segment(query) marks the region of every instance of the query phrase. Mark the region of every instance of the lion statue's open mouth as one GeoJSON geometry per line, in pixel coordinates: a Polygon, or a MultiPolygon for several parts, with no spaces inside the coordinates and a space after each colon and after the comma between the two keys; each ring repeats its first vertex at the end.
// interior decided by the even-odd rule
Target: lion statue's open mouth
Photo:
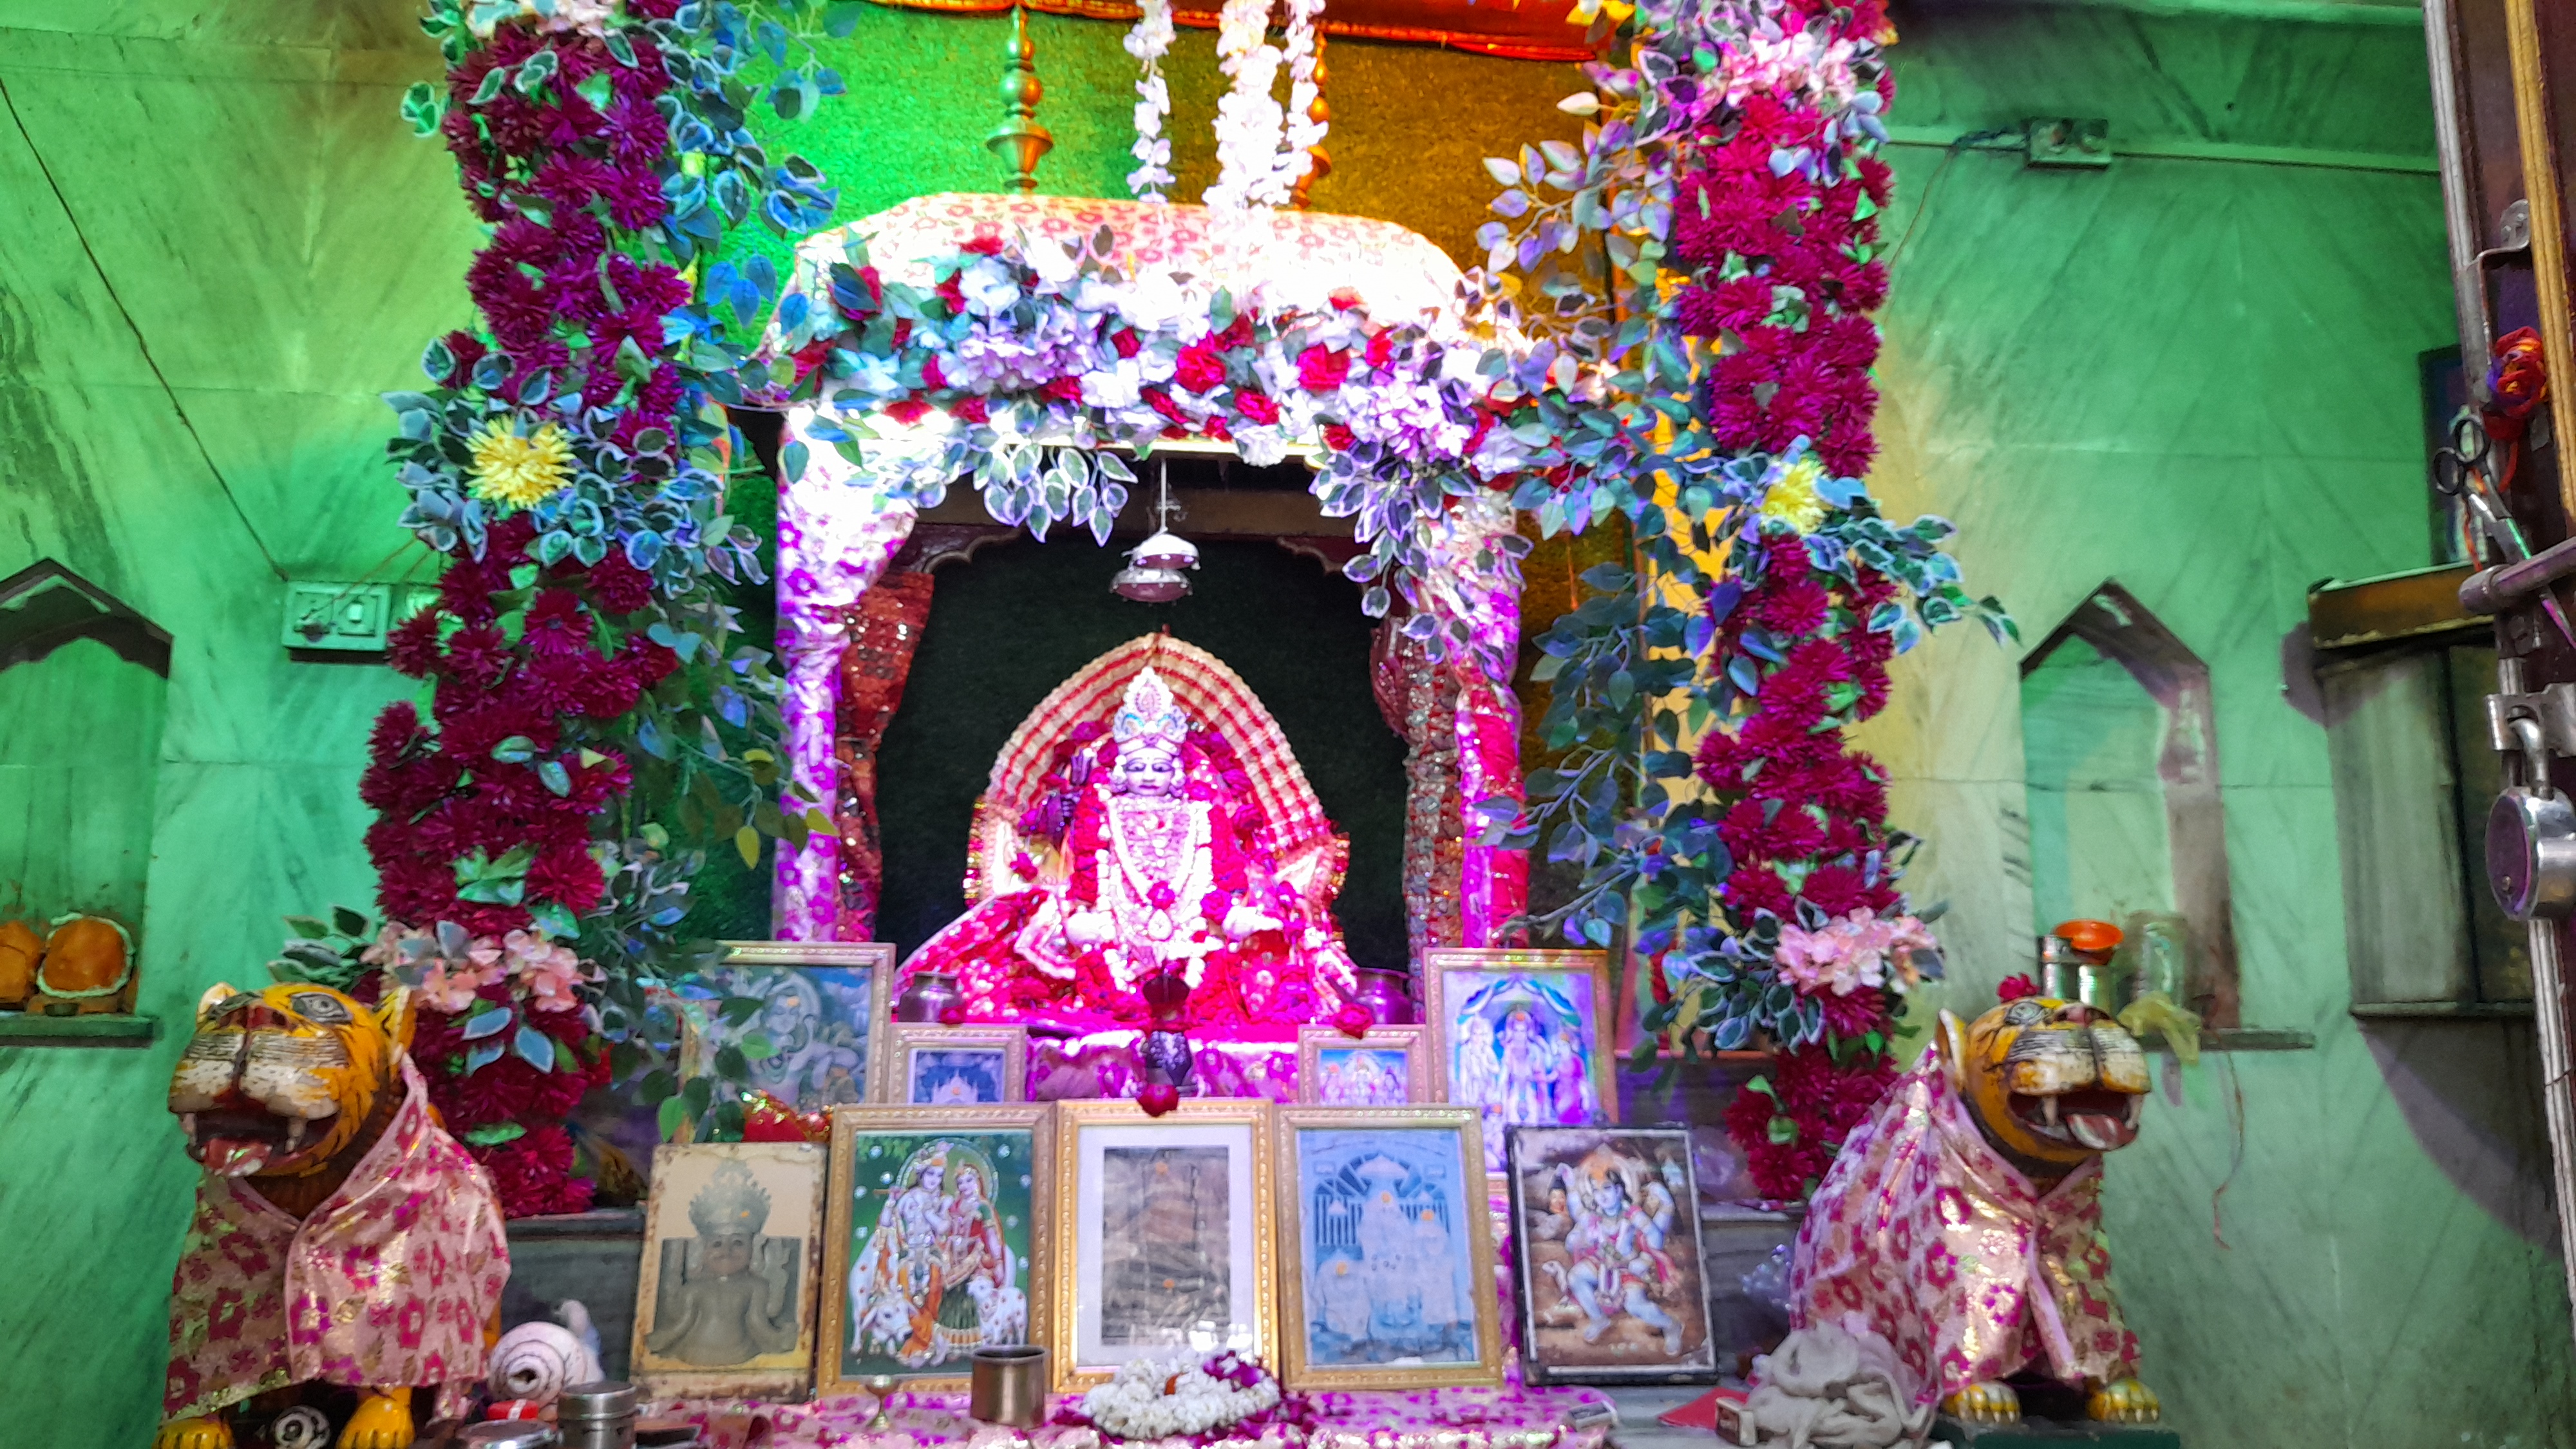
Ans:
{"type": "Polygon", "coordinates": [[[2063,1167],[2127,1145],[2136,1137],[2149,1080],[2145,1055],[2136,1040],[2105,1013],[2084,1003],[2026,997],[2003,1005],[1966,1026],[1952,1049],[1962,1058],[1961,1088],[1973,1116],[1995,1145],[2024,1160],[2063,1167]]]}
{"type": "Polygon", "coordinates": [[[316,989],[273,989],[265,994],[235,993],[211,1005],[173,1074],[168,1103],[182,1123],[188,1154],[212,1171],[225,1176],[268,1178],[318,1172],[356,1139],[388,1084],[390,1046],[381,1030],[362,1030],[351,1003],[337,993],[316,989]]]}

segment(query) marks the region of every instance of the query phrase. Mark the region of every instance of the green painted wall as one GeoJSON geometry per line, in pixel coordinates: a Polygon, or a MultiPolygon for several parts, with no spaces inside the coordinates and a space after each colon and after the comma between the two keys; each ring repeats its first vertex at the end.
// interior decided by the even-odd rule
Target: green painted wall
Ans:
{"type": "MultiPolygon", "coordinates": [[[[396,113],[401,88],[436,64],[406,2],[62,5],[0,4],[0,218],[0,577],[52,557],[124,600],[173,636],[158,765],[85,768],[81,782],[107,813],[146,809],[153,826],[141,936],[140,1008],[164,1018],[162,1038],[145,1049],[0,1048],[0,1234],[47,1248],[22,1254],[0,1310],[0,1442],[125,1449],[146,1444],[158,1419],[168,1280],[196,1178],[162,1100],[195,998],[215,980],[261,980],[287,913],[373,898],[355,789],[367,719],[408,685],[377,663],[295,663],[279,644],[285,605],[280,577],[352,579],[403,547],[375,393],[407,383],[423,340],[467,315],[459,280],[473,236],[443,154],[412,141],[396,113]]],[[[0,732],[27,728],[14,678],[0,702],[0,732]]],[[[76,644],[45,662],[76,668],[96,645],[76,644]]]]}
{"type": "MultiPolygon", "coordinates": [[[[2120,1288],[2171,1419],[2198,1445],[2565,1445],[2576,1432],[2568,1331],[2528,1024],[2359,1025],[2349,1016],[2335,822],[2322,724],[2298,641],[2308,585],[2428,563],[2415,355],[2454,341],[2437,179],[2400,172],[2122,156],[2108,172],[2029,170],[2017,156],[1897,146],[1894,227],[1914,229],[1893,267],[1878,487],[1894,509],[1940,511],[1961,523],[1960,556],[1974,585],[2002,593],[2034,646],[2104,579],[2117,579],[2210,666],[2246,1024],[2315,1033],[2314,1051],[2211,1056],[2151,1102],[2140,1142],[2110,1159],[2105,1199],[2120,1288]]],[[[2072,7],[1952,9],[1906,22],[1895,123],[1942,138],[2035,115],[2109,116],[2115,145],[2431,155],[2421,31],[2413,25],[2184,20],[2072,7]]],[[[2025,796],[2025,753],[2018,653],[1957,630],[1899,664],[1894,704],[1866,741],[1895,767],[1894,817],[1931,838],[1911,886],[1954,907],[1944,924],[1963,1013],[2031,959],[2034,895],[2068,873],[2031,857],[2044,799],[2025,796]]]]}
{"type": "MultiPolygon", "coordinates": [[[[1895,269],[1880,484],[1898,505],[1937,508],[1965,524],[1964,561],[2040,635],[2103,577],[2118,577],[2212,665],[2250,1022],[2316,1032],[2316,1051],[2215,1060],[2186,1077],[2111,1171],[2110,1229],[2151,1374],[2192,1442],[2211,1446],[2564,1445],[2570,1432],[2566,1309],[2553,1257],[2527,1031],[2499,1025],[2357,1030],[2346,1004],[2331,804],[2320,728],[2284,694],[2284,648],[2311,580],[2405,566],[2425,557],[2412,357],[2449,339],[2436,187],[2425,174],[2125,157],[2107,174],[2029,172],[2009,156],[1965,155],[1948,165],[1895,269]]],[[[175,1023],[208,983],[256,977],[287,913],[369,896],[354,789],[366,720],[403,685],[379,665],[298,662],[279,648],[280,580],[404,570],[374,393],[406,381],[422,339],[464,318],[460,272],[474,237],[442,154],[410,139],[394,113],[400,88],[436,67],[404,0],[289,5],[142,0],[85,8],[0,0],[0,216],[0,575],[56,557],[169,629],[174,653],[155,779],[98,781],[103,798],[152,802],[143,1001],[175,1023]]],[[[144,1443],[157,1405],[163,1298],[192,1178],[159,1100],[175,1039],[138,1051],[0,1050],[0,1232],[24,1244],[0,1317],[0,1440],[88,1447],[144,1443]]],[[[1896,119],[1938,137],[2036,114],[2110,115],[2117,138],[2322,152],[2429,153],[2420,42],[2402,6],[2384,23],[2306,23],[2328,7],[2245,5],[2273,22],[2089,7],[1909,6],[1896,119]]],[[[2022,961],[2033,912],[2014,655],[1956,636],[1904,663],[1898,702],[1870,740],[1899,771],[1898,817],[1934,838],[1916,885],[1948,899],[1963,1002],[2022,961]]],[[[1336,120],[1322,206],[1399,220],[1462,252],[1487,190],[1475,158],[1568,126],[1551,106],[1572,85],[1566,69],[1337,42],[1329,53],[1336,120]]],[[[871,10],[839,59],[855,94],[785,137],[832,170],[852,218],[921,191],[987,187],[1002,22],[871,10]]],[[[1040,173],[1047,190],[1119,190],[1129,65],[1112,26],[1039,18],[1034,27],[1058,148],[1040,173]]],[[[1185,196],[1208,179],[1209,37],[1185,31],[1173,61],[1185,196]]],[[[1912,223],[1943,153],[1900,145],[1897,224],[1912,223]]]]}

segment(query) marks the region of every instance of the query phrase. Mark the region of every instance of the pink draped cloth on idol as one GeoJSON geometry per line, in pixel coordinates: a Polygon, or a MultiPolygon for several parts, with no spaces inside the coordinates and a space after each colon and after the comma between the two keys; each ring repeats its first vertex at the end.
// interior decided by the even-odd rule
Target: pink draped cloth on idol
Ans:
{"type": "Polygon", "coordinates": [[[1920,1404],[2037,1364],[2061,1381],[2096,1385],[2134,1375],[2137,1347],[2110,1289],[2108,1253],[2100,1229],[2098,1158],[2043,1192],[1997,1153],[1978,1129],[1935,1052],[1898,1082],[1870,1119],[1850,1135],[1811,1203],[1792,1256],[1793,1327],[1827,1324],[1883,1336],[1917,1379],[1920,1404]]]}
{"type": "MultiPolygon", "coordinates": [[[[918,198],[800,244],[788,288],[827,303],[830,267],[861,236],[881,277],[929,287],[937,262],[979,237],[1073,239],[1107,226],[1128,269],[1163,269],[1203,276],[1238,273],[1259,288],[1257,305],[1271,310],[1324,308],[1336,291],[1356,293],[1368,315],[1390,323],[1448,316],[1459,275],[1456,265],[1426,238],[1388,222],[1307,212],[1256,212],[1220,220],[1201,207],[1065,197],[946,194],[918,198]]],[[[817,439],[802,477],[782,490],[778,514],[778,639],[785,666],[785,731],[792,775],[811,799],[838,797],[833,721],[845,631],[843,611],[877,580],[911,531],[916,510],[873,487],[866,469],[817,439]]],[[[1477,655],[1458,707],[1462,797],[1469,806],[1488,796],[1518,793],[1518,710],[1508,684],[1518,645],[1517,596],[1498,581],[1477,576],[1471,562],[1488,533],[1513,527],[1498,498],[1461,522],[1450,550],[1457,567],[1433,586],[1445,607],[1474,626],[1477,655]]],[[[834,837],[816,833],[801,850],[780,849],[776,865],[773,935],[785,940],[835,940],[858,927],[840,920],[839,851],[834,837]]],[[[1527,869],[1522,855],[1470,845],[1461,896],[1463,945],[1491,944],[1495,926],[1522,909],[1527,869]]],[[[807,440],[825,409],[799,404],[786,415],[790,435],[807,440]]],[[[1483,822],[1468,819],[1461,827],[1471,840],[1483,822]]]]}
{"type": "Polygon", "coordinates": [[[434,1119],[419,1071],[406,1056],[399,1059],[404,1100],[389,1126],[338,1191],[299,1223],[241,1180],[206,1174],[173,1281],[165,1419],[206,1414],[272,1388],[314,1380],[356,1387],[438,1386],[438,1414],[460,1415],[484,1369],[484,1332],[499,1304],[510,1266],[500,1210],[486,1173],[434,1119]]]}

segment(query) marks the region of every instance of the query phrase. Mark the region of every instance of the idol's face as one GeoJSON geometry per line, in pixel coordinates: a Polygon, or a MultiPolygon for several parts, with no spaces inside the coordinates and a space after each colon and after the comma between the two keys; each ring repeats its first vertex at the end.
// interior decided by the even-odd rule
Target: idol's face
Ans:
{"type": "Polygon", "coordinates": [[[943,1168],[934,1166],[925,1169],[921,1179],[922,1187],[935,1196],[942,1190],[945,1174],[943,1168]]]}
{"type": "Polygon", "coordinates": [[[1120,750],[1112,769],[1112,785],[1115,792],[1136,798],[1163,799],[1176,797],[1183,786],[1178,754],[1164,750],[1132,745],[1120,750]]]}
{"type": "Polygon", "coordinates": [[[714,1277],[734,1277],[749,1271],[752,1259],[751,1233],[730,1231],[706,1236],[703,1259],[707,1271],[714,1277]]]}
{"type": "Polygon", "coordinates": [[[1524,1044],[1536,1038],[1536,1028],[1533,1020],[1526,1012],[1515,1012],[1507,1020],[1504,1030],[1505,1041],[1516,1044],[1524,1044]]]}

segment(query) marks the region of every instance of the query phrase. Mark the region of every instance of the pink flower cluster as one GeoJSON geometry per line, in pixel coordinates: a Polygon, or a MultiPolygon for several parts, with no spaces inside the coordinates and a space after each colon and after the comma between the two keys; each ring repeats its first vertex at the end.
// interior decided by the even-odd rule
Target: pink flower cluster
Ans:
{"type": "Polygon", "coordinates": [[[530,931],[514,930],[497,939],[489,936],[474,939],[460,957],[443,954],[434,932],[389,922],[362,955],[364,963],[392,970],[417,972],[416,992],[424,1005],[449,1015],[469,1010],[484,987],[510,985],[538,1011],[561,1012],[580,1007],[576,986],[591,976],[571,948],[530,931]]]}
{"type": "Polygon", "coordinates": [[[1921,921],[1909,914],[1881,920],[1872,909],[1861,907],[1813,932],[1794,924],[1784,924],[1773,956],[1781,974],[1805,994],[1848,997],[1864,988],[1909,991],[1916,981],[1912,952],[1937,949],[1937,943],[1921,921]]]}

